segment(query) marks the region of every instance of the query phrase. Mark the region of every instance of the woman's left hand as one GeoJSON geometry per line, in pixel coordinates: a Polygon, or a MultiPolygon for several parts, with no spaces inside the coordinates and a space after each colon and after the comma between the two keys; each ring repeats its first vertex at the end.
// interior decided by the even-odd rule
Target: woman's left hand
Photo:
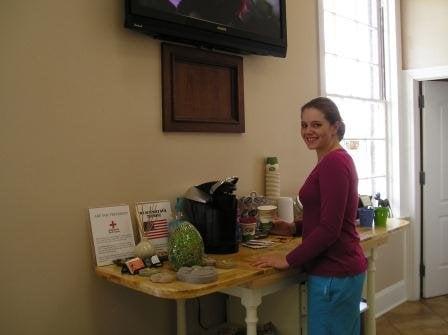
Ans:
{"type": "Polygon", "coordinates": [[[258,268],[262,268],[273,267],[280,270],[287,269],[290,267],[288,262],[287,262],[285,257],[280,255],[266,255],[259,258],[254,262],[251,264],[258,268]]]}

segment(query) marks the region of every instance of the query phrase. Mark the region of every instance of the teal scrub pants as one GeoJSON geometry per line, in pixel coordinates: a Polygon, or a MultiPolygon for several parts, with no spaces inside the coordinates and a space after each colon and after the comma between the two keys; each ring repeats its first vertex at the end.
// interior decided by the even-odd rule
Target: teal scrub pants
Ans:
{"type": "Polygon", "coordinates": [[[308,314],[307,323],[309,335],[360,335],[360,312],[359,308],[361,299],[363,285],[365,277],[365,272],[356,276],[342,277],[336,277],[308,276],[307,290],[308,306],[308,314]]]}

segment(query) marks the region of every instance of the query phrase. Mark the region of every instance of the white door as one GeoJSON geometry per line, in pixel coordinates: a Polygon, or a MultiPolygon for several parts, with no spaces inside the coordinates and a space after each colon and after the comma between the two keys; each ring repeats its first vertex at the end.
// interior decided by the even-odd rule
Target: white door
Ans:
{"type": "Polygon", "coordinates": [[[425,172],[426,180],[423,190],[423,258],[425,266],[425,275],[423,279],[423,297],[430,297],[448,294],[448,81],[424,81],[423,85],[424,105],[422,118],[423,126],[423,168],[425,172]]]}

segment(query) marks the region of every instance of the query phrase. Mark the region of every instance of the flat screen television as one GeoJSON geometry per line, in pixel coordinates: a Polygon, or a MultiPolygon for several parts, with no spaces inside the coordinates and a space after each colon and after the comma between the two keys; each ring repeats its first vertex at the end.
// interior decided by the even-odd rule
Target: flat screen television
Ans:
{"type": "Polygon", "coordinates": [[[125,27],[147,34],[159,39],[184,43],[212,49],[218,49],[245,54],[249,53],[285,57],[287,48],[286,17],[285,0],[125,0],[125,27]]]}

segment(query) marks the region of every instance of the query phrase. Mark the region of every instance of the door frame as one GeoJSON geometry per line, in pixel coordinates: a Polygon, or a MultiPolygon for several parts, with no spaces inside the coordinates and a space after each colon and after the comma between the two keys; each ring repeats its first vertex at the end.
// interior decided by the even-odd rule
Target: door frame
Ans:
{"type": "Polygon", "coordinates": [[[419,180],[421,150],[420,137],[420,112],[418,103],[419,87],[419,82],[422,81],[448,78],[448,66],[442,66],[438,67],[421,68],[402,71],[402,106],[399,118],[400,124],[400,147],[403,148],[400,165],[400,173],[402,182],[400,186],[400,193],[402,197],[401,207],[401,212],[410,218],[411,223],[409,231],[409,237],[406,241],[408,253],[405,263],[405,274],[408,300],[416,300],[420,299],[420,277],[419,273],[421,249],[421,230],[422,226],[421,217],[422,210],[421,205],[421,190],[419,180]]]}

